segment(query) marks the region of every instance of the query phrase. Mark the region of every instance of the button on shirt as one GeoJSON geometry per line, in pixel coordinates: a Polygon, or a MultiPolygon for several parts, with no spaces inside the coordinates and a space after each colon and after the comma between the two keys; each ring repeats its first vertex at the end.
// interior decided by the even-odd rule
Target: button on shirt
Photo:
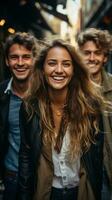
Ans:
{"type": "Polygon", "coordinates": [[[54,174],[52,186],[56,188],[63,188],[65,187],[70,188],[78,186],[79,182],[79,175],[80,163],[80,159],[79,157],[72,160],[68,158],[70,157],[68,156],[69,152],[69,144],[70,140],[69,135],[66,131],[66,133],[63,139],[63,142],[61,150],[59,154],[52,148],[52,156],[54,168],[54,174]]]}

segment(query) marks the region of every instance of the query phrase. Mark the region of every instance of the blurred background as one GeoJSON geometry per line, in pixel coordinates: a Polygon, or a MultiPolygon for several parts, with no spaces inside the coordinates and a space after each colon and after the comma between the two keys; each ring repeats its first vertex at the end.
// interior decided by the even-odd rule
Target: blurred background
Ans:
{"type": "MultiPolygon", "coordinates": [[[[37,38],[42,39],[46,37],[48,38],[56,36],[59,36],[64,39],[69,41],[75,45],[75,38],[76,34],[82,30],[88,27],[96,27],[102,29],[107,29],[112,34],[112,0],[0,0],[0,81],[4,80],[7,76],[6,68],[4,68],[5,63],[4,65],[3,45],[7,36],[15,32],[20,31],[30,32],[34,34],[37,38]]],[[[112,62],[109,61],[107,69],[110,72],[112,72],[112,62]]],[[[112,58],[110,54],[110,61],[112,58]]]]}

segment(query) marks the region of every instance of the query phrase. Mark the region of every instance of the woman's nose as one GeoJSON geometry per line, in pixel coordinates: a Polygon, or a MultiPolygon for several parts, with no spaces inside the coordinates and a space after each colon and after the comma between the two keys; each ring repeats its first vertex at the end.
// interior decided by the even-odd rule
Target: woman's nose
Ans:
{"type": "Polygon", "coordinates": [[[56,67],[56,70],[55,71],[59,73],[63,72],[63,67],[61,63],[58,63],[56,67]]]}

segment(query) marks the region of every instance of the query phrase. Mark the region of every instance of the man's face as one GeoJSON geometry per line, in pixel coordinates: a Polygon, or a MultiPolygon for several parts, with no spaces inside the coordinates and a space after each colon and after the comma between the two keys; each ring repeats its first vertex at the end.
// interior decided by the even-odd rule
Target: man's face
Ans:
{"type": "Polygon", "coordinates": [[[81,52],[82,50],[84,60],[88,70],[89,70],[90,74],[94,75],[100,73],[101,71],[101,69],[106,61],[107,61],[107,56],[106,58],[105,54],[101,48],[96,46],[96,44],[92,41],[88,41],[82,46],[81,47],[81,52]]]}
{"type": "Polygon", "coordinates": [[[14,44],[10,47],[8,57],[6,60],[6,63],[10,70],[13,77],[15,81],[23,82],[28,80],[30,76],[33,69],[34,63],[34,58],[32,53],[33,52],[27,49],[22,45],[16,44],[14,44]]]}

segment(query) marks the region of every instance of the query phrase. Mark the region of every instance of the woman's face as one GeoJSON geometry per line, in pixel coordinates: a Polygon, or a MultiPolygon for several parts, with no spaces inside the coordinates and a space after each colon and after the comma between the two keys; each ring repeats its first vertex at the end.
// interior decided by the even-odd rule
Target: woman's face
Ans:
{"type": "Polygon", "coordinates": [[[44,75],[49,87],[55,90],[60,90],[67,89],[68,87],[68,85],[73,75],[73,66],[71,57],[69,53],[65,48],[61,47],[54,47],[50,49],[45,60],[44,67],[44,75]]]}

